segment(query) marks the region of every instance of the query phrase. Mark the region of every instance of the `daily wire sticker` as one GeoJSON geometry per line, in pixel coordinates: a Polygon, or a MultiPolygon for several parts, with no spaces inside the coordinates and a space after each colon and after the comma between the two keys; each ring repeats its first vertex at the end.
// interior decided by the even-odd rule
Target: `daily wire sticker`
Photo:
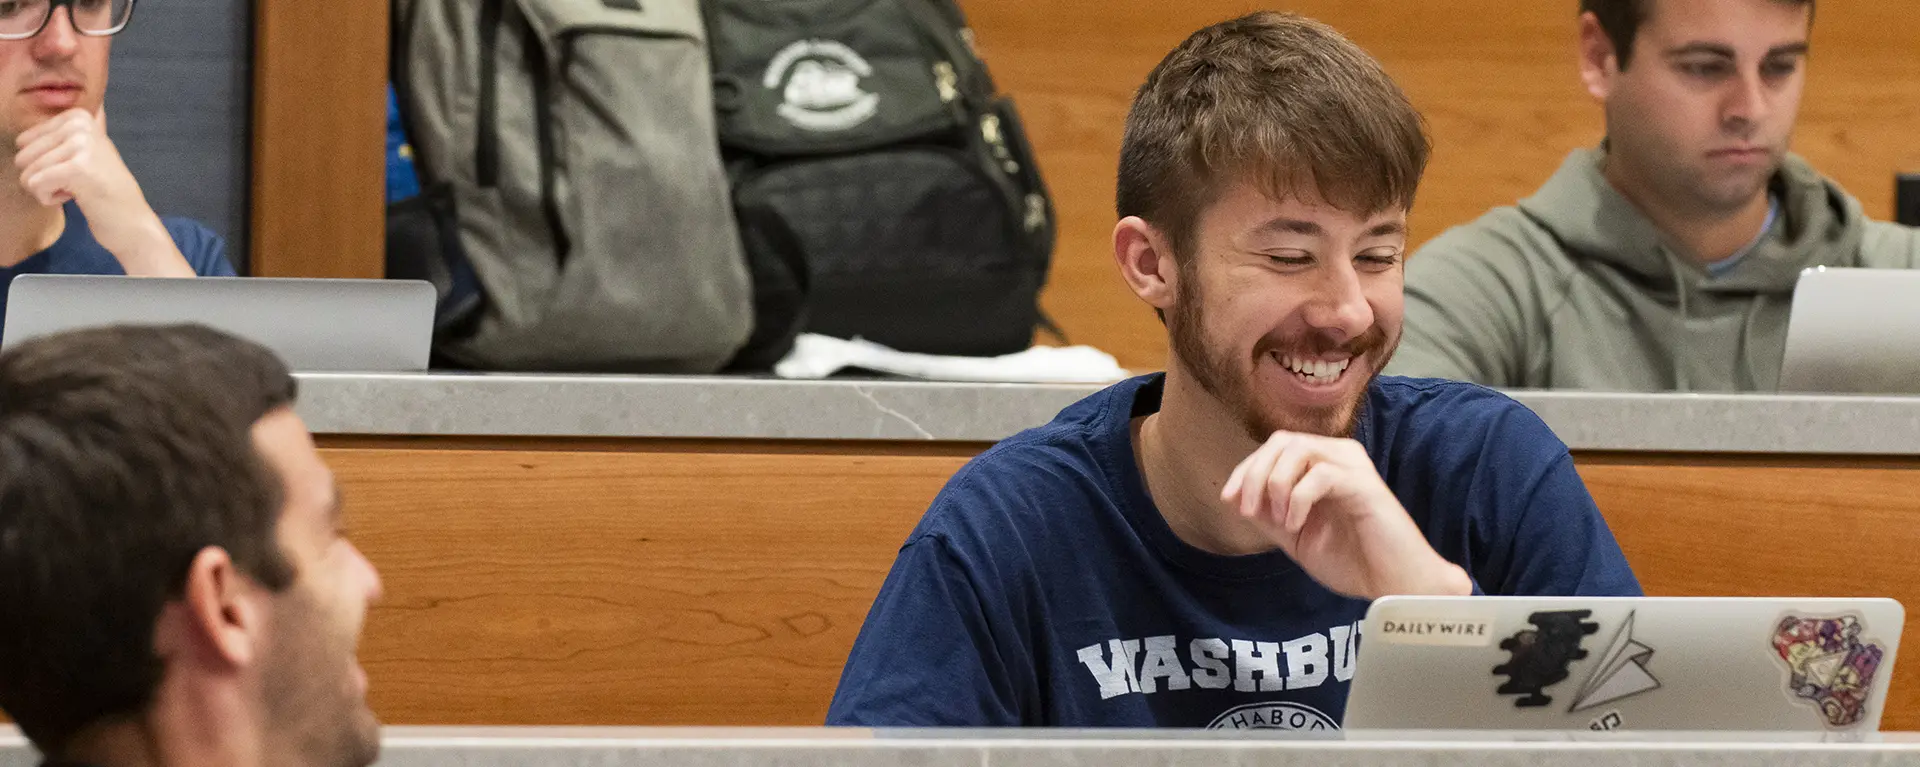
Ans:
{"type": "Polygon", "coordinates": [[[1488,647],[1495,641],[1493,614],[1489,611],[1467,610],[1453,611],[1443,616],[1397,611],[1381,619],[1378,635],[1369,635],[1367,639],[1392,644],[1467,647],[1488,647]]]}

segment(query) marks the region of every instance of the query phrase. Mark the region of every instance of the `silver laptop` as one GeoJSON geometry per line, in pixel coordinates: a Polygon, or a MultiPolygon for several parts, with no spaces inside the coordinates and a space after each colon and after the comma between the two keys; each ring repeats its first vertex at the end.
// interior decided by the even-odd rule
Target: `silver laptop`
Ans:
{"type": "Polygon", "coordinates": [[[1904,622],[1903,606],[1889,599],[1390,597],[1375,601],[1366,616],[1343,727],[1350,729],[1809,731],[1870,733],[1878,730],[1904,622]]]}
{"type": "Polygon", "coordinates": [[[0,348],[59,331],[110,324],[199,323],[255,341],[273,350],[295,371],[403,372],[424,370],[428,367],[436,296],[433,287],[424,281],[260,278],[155,279],[112,276],[22,275],[11,282],[0,348]]]}
{"type": "Polygon", "coordinates": [[[1920,393],[1920,270],[1828,268],[1823,267],[1805,270],[1799,277],[1793,299],[1779,386],[1782,392],[1880,393],[1920,393]]]}

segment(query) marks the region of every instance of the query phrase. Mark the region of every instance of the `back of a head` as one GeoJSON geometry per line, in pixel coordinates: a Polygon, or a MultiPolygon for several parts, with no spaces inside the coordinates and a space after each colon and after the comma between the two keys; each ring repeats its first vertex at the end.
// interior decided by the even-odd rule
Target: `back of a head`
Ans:
{"type": "Polygon", "coordinates": [[[1222,22],[1194,33],[1156,66],[1138,92],[1127,119],[1117,182],[1117,206],[1120,217],[1138,216],[1167,234],[1180,257],[1190,249],[1198,216],[1228,183],[1244,180],[1258,185],[1274,199],[1308,192],[1343,210],[1369,215],[1393,207],[1410,209],[1430,152],[1424,122],[1405,95],[1371,56],[1327,25],[1297,15],[1267,11],[1222,22]]]}
{"type": "Polygon", "coordinates": [[[250,429],[262,416],[292,403],[296,384],[282,363],[262,346],[198,326],[94,328],[35,339],[0,355],[0,706],[43,752],[60,750],[79,729],[105,718],[134,714],[146,708],[163,671],[152,645],[154,625],[164,603],[180,595],[189,561],[206,546],[224,547],[242,571],[273,590],[291,583],[292,572],[278,550],[274,533],[282,495],[280,480],[255,450],[250,429]]]}

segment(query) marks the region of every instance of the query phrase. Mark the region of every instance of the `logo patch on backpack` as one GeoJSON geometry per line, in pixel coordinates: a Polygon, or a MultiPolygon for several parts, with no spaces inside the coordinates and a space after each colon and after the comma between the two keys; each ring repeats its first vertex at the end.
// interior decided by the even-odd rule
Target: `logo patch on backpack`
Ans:
{"type": "Polygon", "coordinates": [[[827,40],[801,40],[788,45],[775,55],[763,79],[763,87],[781,93],[782,103],[775,109],[780,116],[798,128],[819,132],[832,132],[850,129],[866,122],[877,114],[880,96],[862,89],[862,81],[874,74],[871,65],[853,49],[839,42],[827,40]]]}

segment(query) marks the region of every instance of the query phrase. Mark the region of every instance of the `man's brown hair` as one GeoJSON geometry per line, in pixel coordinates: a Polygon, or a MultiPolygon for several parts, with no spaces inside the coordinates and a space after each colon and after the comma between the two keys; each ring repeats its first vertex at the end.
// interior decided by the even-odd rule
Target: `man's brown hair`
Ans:
{"type": "MultiPolygon", "coordinates": [[[[1619,69],[1625,71],[1630,63],[1637,32],[1651,14],[1651,5],[1654,0],[1580,0],[1581,14],[1592,13],[1613,45],[1619,69]]],[[[1816,8],[1814,0],[1774,0],[1778,2],[1809,6],[1810,13],[1816,8]]]]}
{"type": "Polygon", "coordinates": [[[1128,115],[1117,180],[1118,216],[1138,216],[1167,234],[1179,262],[1187,264],[1199,214],[1232,182],[1244,180],[1257,185],[1275,200],[1309,193],[1342,210],[1370,215],[1394,207],[1410,209],[1431,150],[1422,119],[1401,90],[1372,57],[1327,25],[1291,13],[1259,12],[1208,27],[1190,36],[1155,67],[1139,90],[1128,115]]]}
{"type": "Polygon", "coordinates": [[[121,326],[74,331],[24,342],[0,355],[0,706],[41,751],[56,757],[80,729],[104,718],[138,712],[148,704],[164,671],[153,647],[154,626],[164,604],[181,596],[191,560],[206,547],[223,547],[241,571],[273,591],[290,586],[296,575],[275,537],[284,493],[280,475],[257,450],[250,431],[258,419],[295,401],[296,383],[282,362],[260,345],[200,326],[121,326]]]}

